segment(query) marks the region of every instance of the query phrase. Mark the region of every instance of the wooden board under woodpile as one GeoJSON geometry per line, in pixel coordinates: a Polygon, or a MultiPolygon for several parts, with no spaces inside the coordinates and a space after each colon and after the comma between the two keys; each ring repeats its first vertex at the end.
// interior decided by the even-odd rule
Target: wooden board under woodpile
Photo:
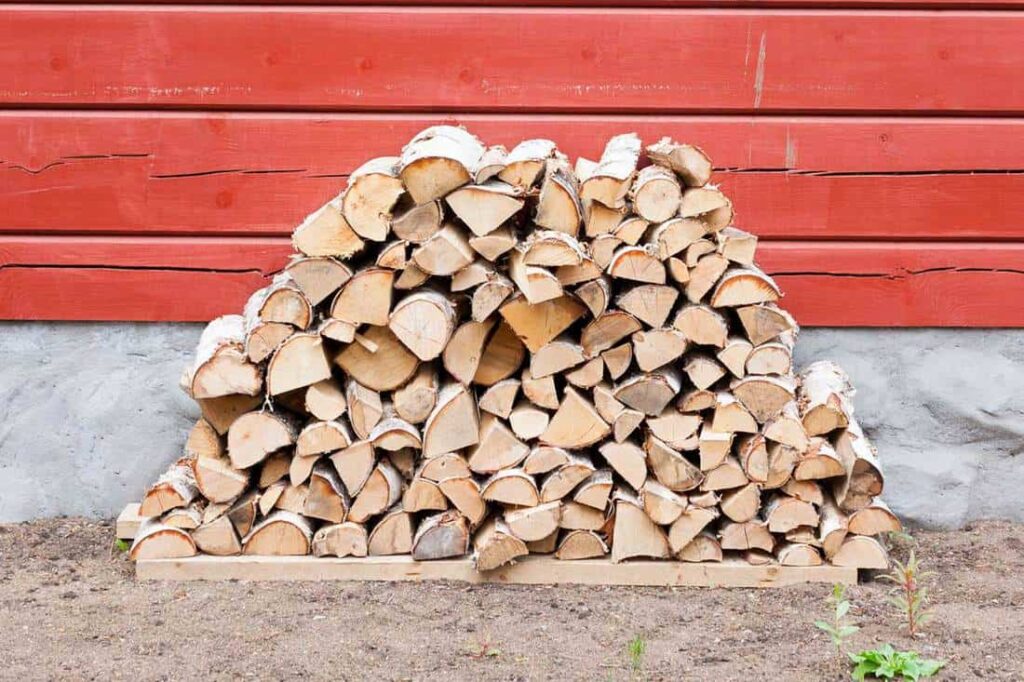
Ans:
{"type": "Polygon", "coordinates": [[[172,468],[146,492],[138,513],[145,518],[131,549],[133,559],[242,555],[407,556],[423,561],[472,555],[478,571],[490,571],[533,553],[562,560],[651,558],[689,562],[718,562],[731,556],[758,565],[884,568],[888,558],[875,536],[900,526],[880,497],[885,483],[876,453],[856,420],[849,377],[832,362],[816,362],[797,373],[792,362],[799,326],[779,303],[783,292],[756,264],[757,237],[733,226],[733,204],[711,181],[713,164],[700,148],[666,138],[645,147],[634,133],[609,139],[600,159],[570,161],[551,140],[526,140],[512,149],[486,145],[465,129],[438,125],[416,135],[398,156],[373,159],[351,173],[345,191],[307,217],[292,235],[297,254],[271,285],[253,294],[241,315],[222,316],[208,324],[181,384],[202,412],[172,468]]]}

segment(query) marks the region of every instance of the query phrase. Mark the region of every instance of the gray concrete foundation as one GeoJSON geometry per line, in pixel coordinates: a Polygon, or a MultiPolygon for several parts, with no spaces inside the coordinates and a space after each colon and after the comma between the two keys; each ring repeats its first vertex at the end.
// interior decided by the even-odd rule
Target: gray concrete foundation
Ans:
{"type": "MultiPolygon", "coordinates": [[[[179,453],[197,410],[176,384],[198,338],[202,325],[172,324],[22,323],[0,323],[0,523],[57,515],[112,516],[141,493],[179,453]]],[[[1024,330],[966,330],[806,329],[799,337],[797,359],[801,366],[815,359],[835,359],[849,372],[859,392],[854,402],[860,421],[877,446],[887,473],[886,500],[908,521],[935,527],[956,527],[978,517],[1024,520],[1024,460],[1019,456],[1024,448],[1024,330]]]]}

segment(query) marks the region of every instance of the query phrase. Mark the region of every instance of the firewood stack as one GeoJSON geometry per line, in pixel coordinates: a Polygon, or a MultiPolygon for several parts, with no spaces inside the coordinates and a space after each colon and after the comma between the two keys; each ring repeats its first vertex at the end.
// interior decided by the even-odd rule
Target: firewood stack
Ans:
{"type": "Polygon", "coordinates": [[[883,567],[887,559],[874,535],[900,526],[879,498],[884,483],[876,454],[854,417],[849,379],[834,363],[817,362],[795,375],[791,358],[799,327],[777,303],[781,290],[755,263],[756,237],[732,225],[733,204],[710,180],[712,161],[698,148],[665,138],[644,150],[636,134],[614,136],[597,162],[580,158],[573,167],[551,140],[526,140],[511,150],[487,146],[463,128],[440,126],[421,131],[397,156],[373,159],[351,174],[345,192],[310,215],[294,232],[295,255],[283,273],[249,299],[242,315],[227,315],[209,323],[181,383],[203,412],[187,439],[184,456],[147,492],[140,508],[145,521],[131,550],[134,558],[245,554],[343,556],[411,554],[418,561],[472,555],[479,571],[490,570],[528,554],[552,554],[559,559],[643,557],[698,562],[737,556],[754,563],[883,567]]]}

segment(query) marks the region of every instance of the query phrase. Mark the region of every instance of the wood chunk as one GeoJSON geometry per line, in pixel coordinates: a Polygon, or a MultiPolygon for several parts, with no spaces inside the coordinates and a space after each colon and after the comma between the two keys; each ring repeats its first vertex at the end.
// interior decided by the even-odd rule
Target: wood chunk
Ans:
{"type": "Polygon", "coordinates": [[[231,425],[240,415],[258,408],[264,401],[263,396],[258,394],[254,396],[237,394],[232,394],[215,398],[203,399],[196,399],[203,418],[211,425],[218,434],[223,435],[227,433],[231,425]]]}
{"type": "Polygon", "coordinates": [[[819,514],[811,503],[786,495],[777,494],[770,499],[764,511],[769,530],[774,533],[786,533],[802,526],[817,527],[820,521],[819,514]]]}
{"type": "Polygon", "coordinates": [[[619,443],[623,442],[644,422],[645,414],[639,411],[629,408],[622,410],[615,419],[612,426],[614,440],[619,443]]]}
{"type": "Polygon", "coordinates": [[[415,265],[425,272],[435,276],[451,276],[474,261],[474,251],[465,233],[459,227],[452,223],[445,223],[442,228],[428,238],[412,252],[412,258],[415,265]]]}
{"type": "Polygon", "coordinates": [[[737,454],[742,468],[749,480],[759,483],[766,483],[769,473],[769,456],[765,439],[760,433],[741,437],[737,441],[737,454]]]}
{"type": "Polygon", "coordinates": [[[409,264],[408,251],[408,243],[404,241],[391,241],[380,248],[375,263],[379,267],[395,270],[402,270],[409,264]]]}
{"type": "Polygon", "coordinates": [[[418,475],[422,477],[439,483],[447,478],[461,478],[471,476],[471,472],[465,458],[457,453],[445,453],[424,461],[419,471],[418,475]]]}
{"type": "Polygon", "coordinates": [[[775,555],[780,565],[785,566],[818,566],[822,564],[821,556],[817,549],[808,544],[787,542],[781,544],[776,548],[775,555]]]}
{"type": "Polygon", "coordinates": [[[730,261],[740,265],[753,266],[758,239],[755,235],[733,227],[726,227],[715,234],[719,252],[730,261]]]}
{"type": "Polygon", "coordinates": [[[138,515],[144,517],[153,517],[160,516],[172,509],[187,507],[199,496],[200,492],[196,484],[190,460],[183,458],[173,463],[168,469],[147,491],[140,505],[138,515]]]}
{"type": "MultiPolygon", "coordinates": [[[[664,262],[682,252],[706,234],[706,226],[698,220],[682,218],[673,218],[662,223],[650,233],[650,237],[647,243],[654,249],[657,257],[664,262]]],[[[680,261],[674,267],[678,269],[679,265],[683,265],[683,270],[677,273],[686,275],[680,283],[685,284],[689,279],[689,272],[684,262],[680,261]]],[[[669,266],[670,274],[674,266],[669,266]]]]}
{"type": "Polygon", "coordinates": [[[503,181],[525,192],[536,185],[548,159],[557,158],[559,154],[556,144],[552,140],[542,139],[530,139],[519,142],[506,156],[504,168],[498,173],[498,177],[503,181]]]}
{"type": "Polygon", "coordinates": [[[769,341],[788,331],[794,331],[798,329],[796,323],[788,313],[771,303],[737,307],[736,312],[747,336],[753,345],[759,345],[769,341]]]}
{"type": "Polygon", "coordinates": [[[262,461],[270,453],[295,443],[297,431],[291,420],[280,414],[265,411],[247,413],[237,418],[228,431],[228,451],[232,466],[238,469],[245,469],[262,461]]]}
{"type": "Polygon", "coordinates": [[[577,487],[573,494],[574,502],[602,511],[607,508],[613,488],[613,477],[610,469],[601,469],[595,471],[577,487]]]}
{"type": "Polygon", "coordinates": [[[682,357],[688,346],[686,338],[680,331],[673,329],[653,329],[634,333],[631,338],[633,349],[633,354],[640,370],[646,372],[653,371],[682,357]]]}
{"type": "Polygon", "coordinates": [[[621,310],[629,313],[652,328],[658,328],[664,325],[679,295],[678,291],[674,287],[656,284],[642,284],[632,288],[617,298],[616,303],[621,310]]]}
{"type": "Polygon", "coordinates": [[[518,241],[511,227],[505,226],[493,231],[485,236],[474,236],[469,238],[468,243],[471,249],[491,262],[495,262],[504,254],[512,250],[518,241]]]}
{"type": "Polygon", "coordinates": [[[515,559],[529,554],[526,543],[514,536],[503,520],[499,518],[492,518],[482,525],[473,536],[474,556],[474,566],[478,572],[486,572],[510,563],[514,563],[515,559]]]}
{"type": "Polygon", "coordinates": [[[500,307],[501,315],[515,334],[531,352],[535,352],[554,339],[585,314],[586,308],[575,299],[567,296],[536,304],[531,304],[524,298],[516,298],[500,307]]]}
{"type": "Polygon", "coordinates": [[[428,361],[441,355],[454,331],[457,314],[455,308],[447,298],[434,291],[421,291],[407,296],[395,306],[391,313],[388,326],[398,339],[421,360],[428,361]]]}
{"type": "Polygon", "coordinates": [[[526,350],[522,343],[509,325],[504,322],[499,322],[498,326],[487,342],[483,350],[481,360],[473,377],[473,383],[482,386],[491,386],[510,377],[518,371],[524,361],[526,350]]]}
{"type": "Polygon", "coordinates": [[[675,175],[669,170],[657,165],[651,165],[640,170],[633,183],[630,193],[633,207],[637,214],[649,221],[659,223],[672,218],[678,211],[682,196],[682,189],[675,175]]]}
{"type": "Polygon", "coordinates": [[[609,547],[595,531],[579,529],[568,531],[561,540],[555,553],[556,560],[576,560],[598,558],[606,556],[609,551],[609,547]]]}
{"type": "Polygon", "coordinates": [[[704,479],[704,475],[702,471],[688,460],[679,452],[674,450],[661,440],[652,435],[648,434],[645,440],[644,448],[651,471],[659,482],[674,492],[685,492],[698,487],[704,479]]]}
{"type": "Polygon", "coordinates": [[[749,521],[757,515],[760,507],[760,487],[755,483],[751,483],[741,487],[724,493],[721,499],[720,507],[723,514],[731,520],[740,523],[749,521]]]}
{"type": "Polygon", "coordinates": [[[191,462],[195,483],[199,492],[206,499],[215,503],[220,503],[232,501],[243,493],[249,485],[250,479],[249,471],[234,468],[231,464],[230,459],[225,456],[219,456],[213,457],[208,456],[194,458],[191,462]]]}
{"type": "Polygon", "coordinates": [[[723,557],[721,542],[709,533],[702,533],[694,537],[690,542],[675,553],[677,559],[690,563],[707,562],[721,562],[723,557]]]}
{"type": "Polygon", "coordinates": [[[405,554],[410,554],[412,550],[413,538],[413,516],[401,509],[400,505],[396,505],[387,511],[370,532],[367,545],[368,555],[373,556],[385,556],[405,554]]]}
{"type": "Polygon", "coordinates": [[[639,498],[644,510],[653,521],[660,525],[669,525],[676,521],[687,507],[686,498],[677,494],[665,486],[653,480],[648,479],[639,491],[639,498]]]}
{"type": "Polygon", "coordinates": [[[472,319],[479,322],[490,318],[515,291],[515,285],[503,275],[496,275],[480,285],[473,291],[471,306],[471,315],[472,319]]]}
{"type": "Polygon", "coordinates": [[[614,564],[635,557],[666,558],[671,554],[666,533],[644,512],[637,498],[621,491],[617,496],[612,546],[611,560],[614,564]]]}
{"type": "Polygon", "coordinates": [[[713,508],[704,508],[691,505],[684,509],[675,521],[671,525],[668,533],[668,537],[671,553],[679,558],[679,553],[694,541],[719,515],[717,510],[713,508]]]}
{"type": "Polygon", "coordinates": [[[487,501],[517,507],[533,507],[540,503],[541,499],[536,483],[532,477],[521,469],[504,469],[495,473],[481,485],[481,497],[487,501]]]}
{"type": "Polygon", "coordinates": [[[821,437],[813,437],[810,442],[808,450],[801,455],[794,470],[793,476],[798,480],[820,480],[845,475],[846,470],[842,461],[830,443],[821,437]]]}
{"type": "Polygon", "coordinates": [[[777,301],[781,296],[781,291],[776,283],[767,275],[755,267],[751,266],[742,268],[733,268],[727,271],[720,279],[711,296],[710,302],[715,308],[728,307],[736,307],[777,301]]]}
{"type": "Polygon", "coordinates": [[[871,536],[900,531],[902,526],[898,518],[880,498],[872,501],[870,505],[857,510],[849,516],[848,525],[849,532],[858,535],[867,535],[871,536]]]}
{"type": "Polygon", "coordinates": [[[420,363],[419,359],[404,346],[388,327],[368,326],[362,336],[377,347],[373,353],[360,343],[352,343],[335,356],[334,363],[342,369],[353,379],[364,386],[377,391],[389,391],[399,388],[410,380],[416,372],[420,363]]]}
{"type": "Polygon", "coordinates": [[[435,234],[442,227],[444,216],[444,211],[440,201],[431,201],[416,206],[411,200],[407,201],[400,199],[391,222],[391,229],[395,236],[402,240],[415,244],[421,244],[435,234]]]}
{"type": "Polygon", "coordinates": [[[561,515],[559,523],[560,528],[568,530],[585,530],[602,531],[608,521],[605,511],[574,501],[568,502],[563,502],[561,508],[561,515]]]}
{"type": "Polygon", "coordinates": [[[711,424],[711,428],[715,431],[733,433],[757,433],[759,429],[756,421],[747,409],[729,393],[725,391],[720,391],[715,394],[715,409],[711,424]]]}
{"type": "Polygon", "coordinates": [[[509,419],[512,429],[518,437],[524,440],[532,440],[542,435],[550,423],[550,415],[546,412],[527,402],[523,401],[514,407],[509,419]]]}
{"type": "Polygon", "coordinates": [[[276,510],[258,523],[242,541],[244,555],[254,555],[293,556],[309,554],[313,535],[312,528],[307,520],[299,514],[283,510],[276,510]]]}
{"type": "Polygon", "coordinates": [[[785,406],[780,414],[765,423],[764,432],[766,438],[777,443],[781,443],[801,452],[807,449],[809,442],[809,438],[801,420],[796,403],[790,403],[785,406]]]}
{"type": "Polygon", "coordinates": [[[572,387],[566,387],[563,401],[540,438],[541,443],[571,450],[588,446],[598,442],[609,434],[611,428],[600,417],[592,404],[572,387]]]}
{"type": "Polygon", "coordinates": [[[882,493],[884,488],[884,479],[875,448],[863,433],[856,419],[850,416],[848,426],[835,437],[835,452],[843,463],[844,475],[833,483],[833,493],[839,507],[848,512],[863,509],[871,504],[873,499],[882,493]]]}
{"type": "Polygon", "coordinates": [[[346,522],[323,526],[317,530],[313,537],[312,544],[312,553],[317,557],[332,556],[341,558],[349,556],[358,557],[365,557],[368,553],[368,537],[366,527],[362,524],[346,522]]]}
{"type": "MultiPolygon", "coordinates": [[[[729,263],[726,258],[716,253],[711,253],[700,258],[690,269],[688,274],[689,278],[684,288],[688,300],[695,304],[700,303],[707,295],[723,278],[727,271],[729,263]]],[[[721,307],[712,297],[711,305],[716,308],[721,307]]]]}
{"type": "Polygon", "coordinates": [[[545,503],[560,500],[568,495],[576,487],[591,476],[595,471],[595,467],[587,457],[570,455],[569,461],[548,474],[545,478],[540,489],[541,501],[545,503]]]}
{"type": "Polygon", "coordinates": [[[303,507],[302,514],[307,517],[315,518],[332,523],[340,523],[345,520],[351,501],[347,491],[338,475],[333,467],[325,461],[321,461],[314,468],[310,477],[309,490],[303,507]]]}
{"type": "Polygon", "coordinates": [[[140,526],[129,551],[129,556],[132,561],[159,559],[169,559],[190,557],[196,555],[196,545],[189,533],[184,530],[163,523],[155,519],[147,519],[140,526]]]}
{"type": "Polygon", "coordinates": [[[205,419],[200,418],[195,423],[189,433],[185,446],[185,456],[192,458],[200,458],[204,457],[217,458],[224,454],[224,445],[217,430],[205,419]]]}
{"type": "Polygon", "coordinates": [[[387,325],[392,301],[392,295],[395,273],[390,269],[374,267],[356,271],[331,302],[330,317],[357,325],[366,324],[380,326],[387,325]]]}
{"type": "Polygon", "coordinates": [[[730,372],[735,378],[743,378],[746,374],[746,366],[747,360],[754,348],[752,344],[745,339],[737,337],[729,337],[726,341],[724,347],[715,354],[717,358],[730,372]]]}
{"type": "Polygon", "coordinates": [[[389,509],[399,501],[402,493],[402,477],[396,468],[386,459],[382,459],[377,464],[373,471],[352,502],[347,519],[359,523],[364,523],[372,517],[380,514],[389,509]]]}
{"type": "Polygon", "coordinates": [[[581,265],[586,257],[584,249],[574,237],[561,232],[549,230],[538,230],[531,233],[521,248],[523,263],[528,266],[554,267],[575,266],[581,265]]]}
{"type": "Polygon", "coordinates": [[[622,403],[647,415],[654,416],[660,415],[681,389],[681,379],[679,373],[673,368],[662,368],[653,372],[633,375],[624,380],[616,386],[614,396],[622,403]]]}
{"type": "Polygon", "coordinates": [[[680,309],[673,322],[673,326],[682,332],[688,340],[695,344],[713,346],[720,349],[725,348],[728,338],[729,329],[725,318],[719,313],[708,306],[691,304],[680,309]]]}
{"type": "Polygon", "coordinates": [[[792,368],[792,353],[789,347],[782,343],[770,342],[753,348],[746,363],[746,373],[754,375],[789,375],[792,368]]]}
{"type": "Polygon", "coordinates": [[[394,289],[399,290],[409,290],[420,286],[429,280],[430,274],[421,269],[414,263],[409,263],[394,282],[394,289]]]}
{"type": "Polygon", "coordinates": [[[708,389],[726,375],[726,370],[715,360],[710,356],[700,353],[691,353],[688,358],[683,368],[692,384],[699,390],[708,389]]]}
{"type": "Polygon", "coordinates": [[[530,371],[532,378],[537,379],[558,373],[562,373],[584,362],[585,358],[582,347],[567,337],[560,338],[546,344],[530,356],[530,371]]]}
{"type": "Polygon", "coordinates": [[[412,550],[413,559],[419,561],[433,560],[463,556],[468,552],[470,537],[470,525],[468,519],[457,511],[447,511],[424,518],[421,522],[413,539],[412,550]]]}
{"type": "Polygon", "coordinates": [[[799,405],[804,427],[809,436],[824,435],[846,427],[850,420],[853,410],[851,402],[855,393],[848,376],[837,364],[827,361],[817,361],[808,366],[800,375],[799,405]]]}
{"type": "Polygon", "coordinates": [[[677,401],[676,406],[679,411],[689,413],[696,412],[700,412],[714,407],[716,403],[716,393],[711,391],[706,390],[692,389],[681,394],[677,401]]]}
{"type": "Polygon", "coordinates": [[[411,513],[426,511],[445,511],[448,507],[448,501],[437,482],[423,477],[414,477],[402,496],[402,507],[404,511],[411,513]]]}
{"type": "Polygon", "coordinates": [[[387,416],[375,425],[368,437],[376,449],[392,453],[396,453],[406,449],[420,450],[422,443],[421,436],[418,429],[406,421],[396,416],[387,416]]]}
{"type": "Polygon", "coordinates": [[[640,322],[630,314],[623,311],[613,310],[602,314],[589,323],[583,330],[581,334],[581,343],[586,357],[594,357],[611,348],[623,339],[642,329],[640,322]]]}
{"type": "Polygon", "coordinates": [[[425,421],[435,406],[438,392],[438,379],[436,369],[431,365],[427,364],[420,366],[414,377],[404,386],[393,393],[393,404],[396,414],[410,424],[419,424],[425,421]]]}
{"type": "Polygon", "coordinates": [[[564,375],[567,382],[573,386],[584,389],[588,389],[594,387],[602,381],[604,374],[604,363],[601,357],[596,357],[589,360],[582,365],[564,375]]]}
{"type": "Polygon", "coordinates": [[[225,315],[210,322],[201,335],[193,363],[186,371],[182,379],[183,389],[196,400],[222,397],[234,394],[258,395],[262,388],[262,377],[258,367],[250,362],[244,350],[245,336],[245,319],[239,315],[225,315]]]}
{"type": "Polygon", "coordinates": [[[486,148],[478,139],[463,128],[442,125],[429,127],[417,134],[403,150],[399,163],[399,174],[403,184],[417,205],[438,199],[471,180],[472,176],[471,170],[477,167],[486,148]]]}
{"type": "Polygon", "coordinates": [[[840,548],[831,559],[831,563],[836,566],[845,566],[866,569],[884,570],[889,568],[889,561],[887,553],[882,545],[873,538],[861,535],[851,535],[844,540],[840,548]]]}
{"type": "Polygon", "coordinates": [[[423,457],[429,457],[458,450],[479,443],[479,429],[476,404],[472,395],[463,384],[450,384],[443,388],[438,397],[437,404],[426,421],[423,431],[423,457]]]}
{"type": "Polygon", "coordinates": [[[495,325],[494,320],[486,320],[482,322],[468,321],[459,326],[454,332],[443,352],[443,363],[446,370],[455,378],[464,384],[470,384],[476,374],[483,356],[484,346],[495,325]]]}
{"type": "Polygon", "coordinates": [[[553,376],[547,376],[535,380],[527,368],[521,375],[521,387],[526,398],[536,406],[546,409],[557,409],[560,403],[553,376]]]}
{"type": "Polygon", "coordinates": [[[473,472],[483,474],[492,474],[501,470],[517,466],[526,458],[530,451],[529,447],[519,440],[503,421],[493,415],[485,414],[480,421],[478,443],[469,456],[468,465],[473,472]]]}
{"type": "Polygon", "coordinates": [[[753,520],[742,523],[727,522],[722,525],[719,535],[722,550],[744,550],[755,549],[771,553],[774,547],[775,541],[764,522],[757,520],[753,520]]]}
{"type": "Polygon", "coordinates": [[[713,425],[709,428],[706,424],[700,431],[698,444],[700,459],[700,469],[704,471],[710,471],[722,465],[731,452],[734,437],[734,433],[714,430],[713,425]]]}
{"type": "Polygon", "coordinates": [[[649,432],[675,449],[695,449],[696,443],[694,439],[702,423],[702,419],[699,415],[685,414],[670,408],[657,417],[648,417],[646,421],[649,432]]]}
{"type": "Polygon", "coordinates": [[[601,352],[600,356],[603,360],[608,370],[608,374],[612,380],[617,380],[628,371],[632,362],[632,347],[628,342],[601,352]]]}
{"type": "Polygon", "coordinates": [[[716,491],[727,490],[747,485],[749,481],[737,459],[731,455],[726,457],[722,464],[706,472],[701,487],[701,491],[716,491]]]}
{"type": "Polygon", "coordinates": [[[354,171],[349,175],[347,188],[342,197],[342,210],[344,218],[356,233],[365,239],[378,242],[385,241],[390,231],[391,210],[405,190],[402,182],[397,175],[397,166],[399,161],[398,157],[379,157],[368,161],[354,171]]]}
{"type": "Polygon", "coordinates": [[[330,379],[331,371],[320,334],[314,333],[304,333],[300,332],[288,337],[275,351],[268,364],[266,385],[268,395],[274,396],[330,379]]]}
{"type": "Polygon", "coordinates": [[[506,419],[510,416],[513,407],[521,385],[519,379],[505,379],[494,384],[483,393],[479,400],[479,406],[481,410],[506,419]]]}
{"type": "Polygon", "coordinates": [[[349,409],[349,420],[357,436],[362,439],[367,439],[373,428],[383,416],[383,404],[379,393],[366,387],[355,381],[350,380],[346,385],[346,398],[349,409]]]}
{"type": "Polygon", "coordinates": [[[650,160],[654,163],[672,170],[680,177],[687,187],[701,187],[707,184],[710,179],[713,168],[710,158],[699,147],[675,142],[670,137],[664,137],[656,143],[647,146],[645,150],[650,160]]]}
{"type": "Polygon", "coordinates": [[[786,406],[795,399],[796,393],[793,381],[786,377],[748,376],[742,379],[734,380],[731,386],[732,393],[750,412],[757,421],[762,424],[779,415],[786,406]]]}
{"type": "Polygon", "coordinates": [[[527,264],[522,250],[518,248],[512,251],[509,258],[509,276],[530,304],[538,304],[563,297],[564,289],[554,273],[544,268],[527,264]]]}
{"type": "Polygon", "coordinates": [[[495,230],[521,210],[525,202],[519,196],[521,192],[511,185],[497,180],[491,180],[482,184],[465,186],[448,194],[445,200],[457,216],[478,236],[484,236],[495,230]]]}
{"type": "Polygon", "coordinates": [[[680,217],[698,219],[706,225],[709,232],[716,232],[728,226],[731,222],[733,215],[732,202],[713,185],[704,185],[706,186],[688,188],[683,194],[679,212],[680,217]]]}
{"type": "Polygon", "coordinates": [[[442,491],[456,509],[466,516],[473,525],[479,525],[487,515],[487,506],[481,495],[480,485],[470,476],[464,477],[455,477],[442,479],[439,484],[442,491]]]}
{"type": "Polygon", "coordinates": [[[539,226],[574,236],[578,234],[580,224],[584,211],[579,195],[578,180],[566,163],[556,160],[548,160],[543,183],[540,190],[534,222],[539,226]]]}
{"type": "Polygon", "coordinates": [[[569,452],[562,448],[547,446],[537,446],[532,448],[523,463],[523,469],[527,474],[536,475],[547,473],[571,461],[569,452]]]}
{"type": "Polygon", "coordinates": [[[576,173],[580,180],[580,199],[594,201],[614,209],[623,206],[634,176],[639,158],[641,143],[639,137],[633,132],[612,137],[608,142],[599,162],[591,167],[577,162],[576,173]]]}
{"type": "Polygon", "coordinates": [[[343,391],[336,381],[332,377],[310,385],[306,388],[304,396],[305,408],[315,419],[326,421],[335,420],[347,412],[347,402],[343,391]]]}
{"type": "Polygon", "coordinates": [[[666,281],[666,271],[663,263],[656,257],[648,252],[645,248],[636,246],[625,246],[617,249],[607,267],[607,271],[610,276],[617,279],[663,285],[666,281]]]}
{"type": "Polygon", "coordinates": [[[332,200],[306,217],[302,223],[292,232],[292,244],[296,250],[310,257],[334,257],[346,259],[359,252],[364,248],[364,242],[348,223],[342,214],[342,202],[340,197],[332,200]]]}
{"type": "Polygon", "coordinates": [[[535,506],[506,511],[504,520],[513,535],[523,541],[532,542],[543,540],[557,531],[561,512],[561,505],[557,500],[535,506]]]}
{"type": "Polygon", "coordinates": [[[229,556],[241,554],[242,550],[241,542],[236,529],[227,515],[221,515],[214,519],[205,522],[190,533],[197,549],[204,554],[216,556],[229,556]]]}

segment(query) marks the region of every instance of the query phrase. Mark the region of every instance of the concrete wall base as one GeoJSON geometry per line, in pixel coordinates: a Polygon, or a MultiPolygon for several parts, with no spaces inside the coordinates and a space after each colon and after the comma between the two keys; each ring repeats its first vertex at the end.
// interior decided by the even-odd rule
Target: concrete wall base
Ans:
{"type": "MultiPolygon", "coordinates": [[[[180,454],[187,431],[199,412],[177,386],[180,373],[191,355],[202,325],[181,324],[0,323],[0,406],[4,415],[0,430],[0,523],[57,515],[114,516],[126,502],[138,500],[144,489],[180,454]]],[[[1024,521],[1024,506],[1018,499],[1024,487],[1024,390],[1024,330],[972,330],[806,329],[799,337],[797,359],[800,366],[816,359],[834,359],[848,371],[859,391],[855,403],[860,421],[878,448],[887,474],[886,500],[907,521],[933,527],[957,527],[975,518],[999,518],[1024,521]]]]}

